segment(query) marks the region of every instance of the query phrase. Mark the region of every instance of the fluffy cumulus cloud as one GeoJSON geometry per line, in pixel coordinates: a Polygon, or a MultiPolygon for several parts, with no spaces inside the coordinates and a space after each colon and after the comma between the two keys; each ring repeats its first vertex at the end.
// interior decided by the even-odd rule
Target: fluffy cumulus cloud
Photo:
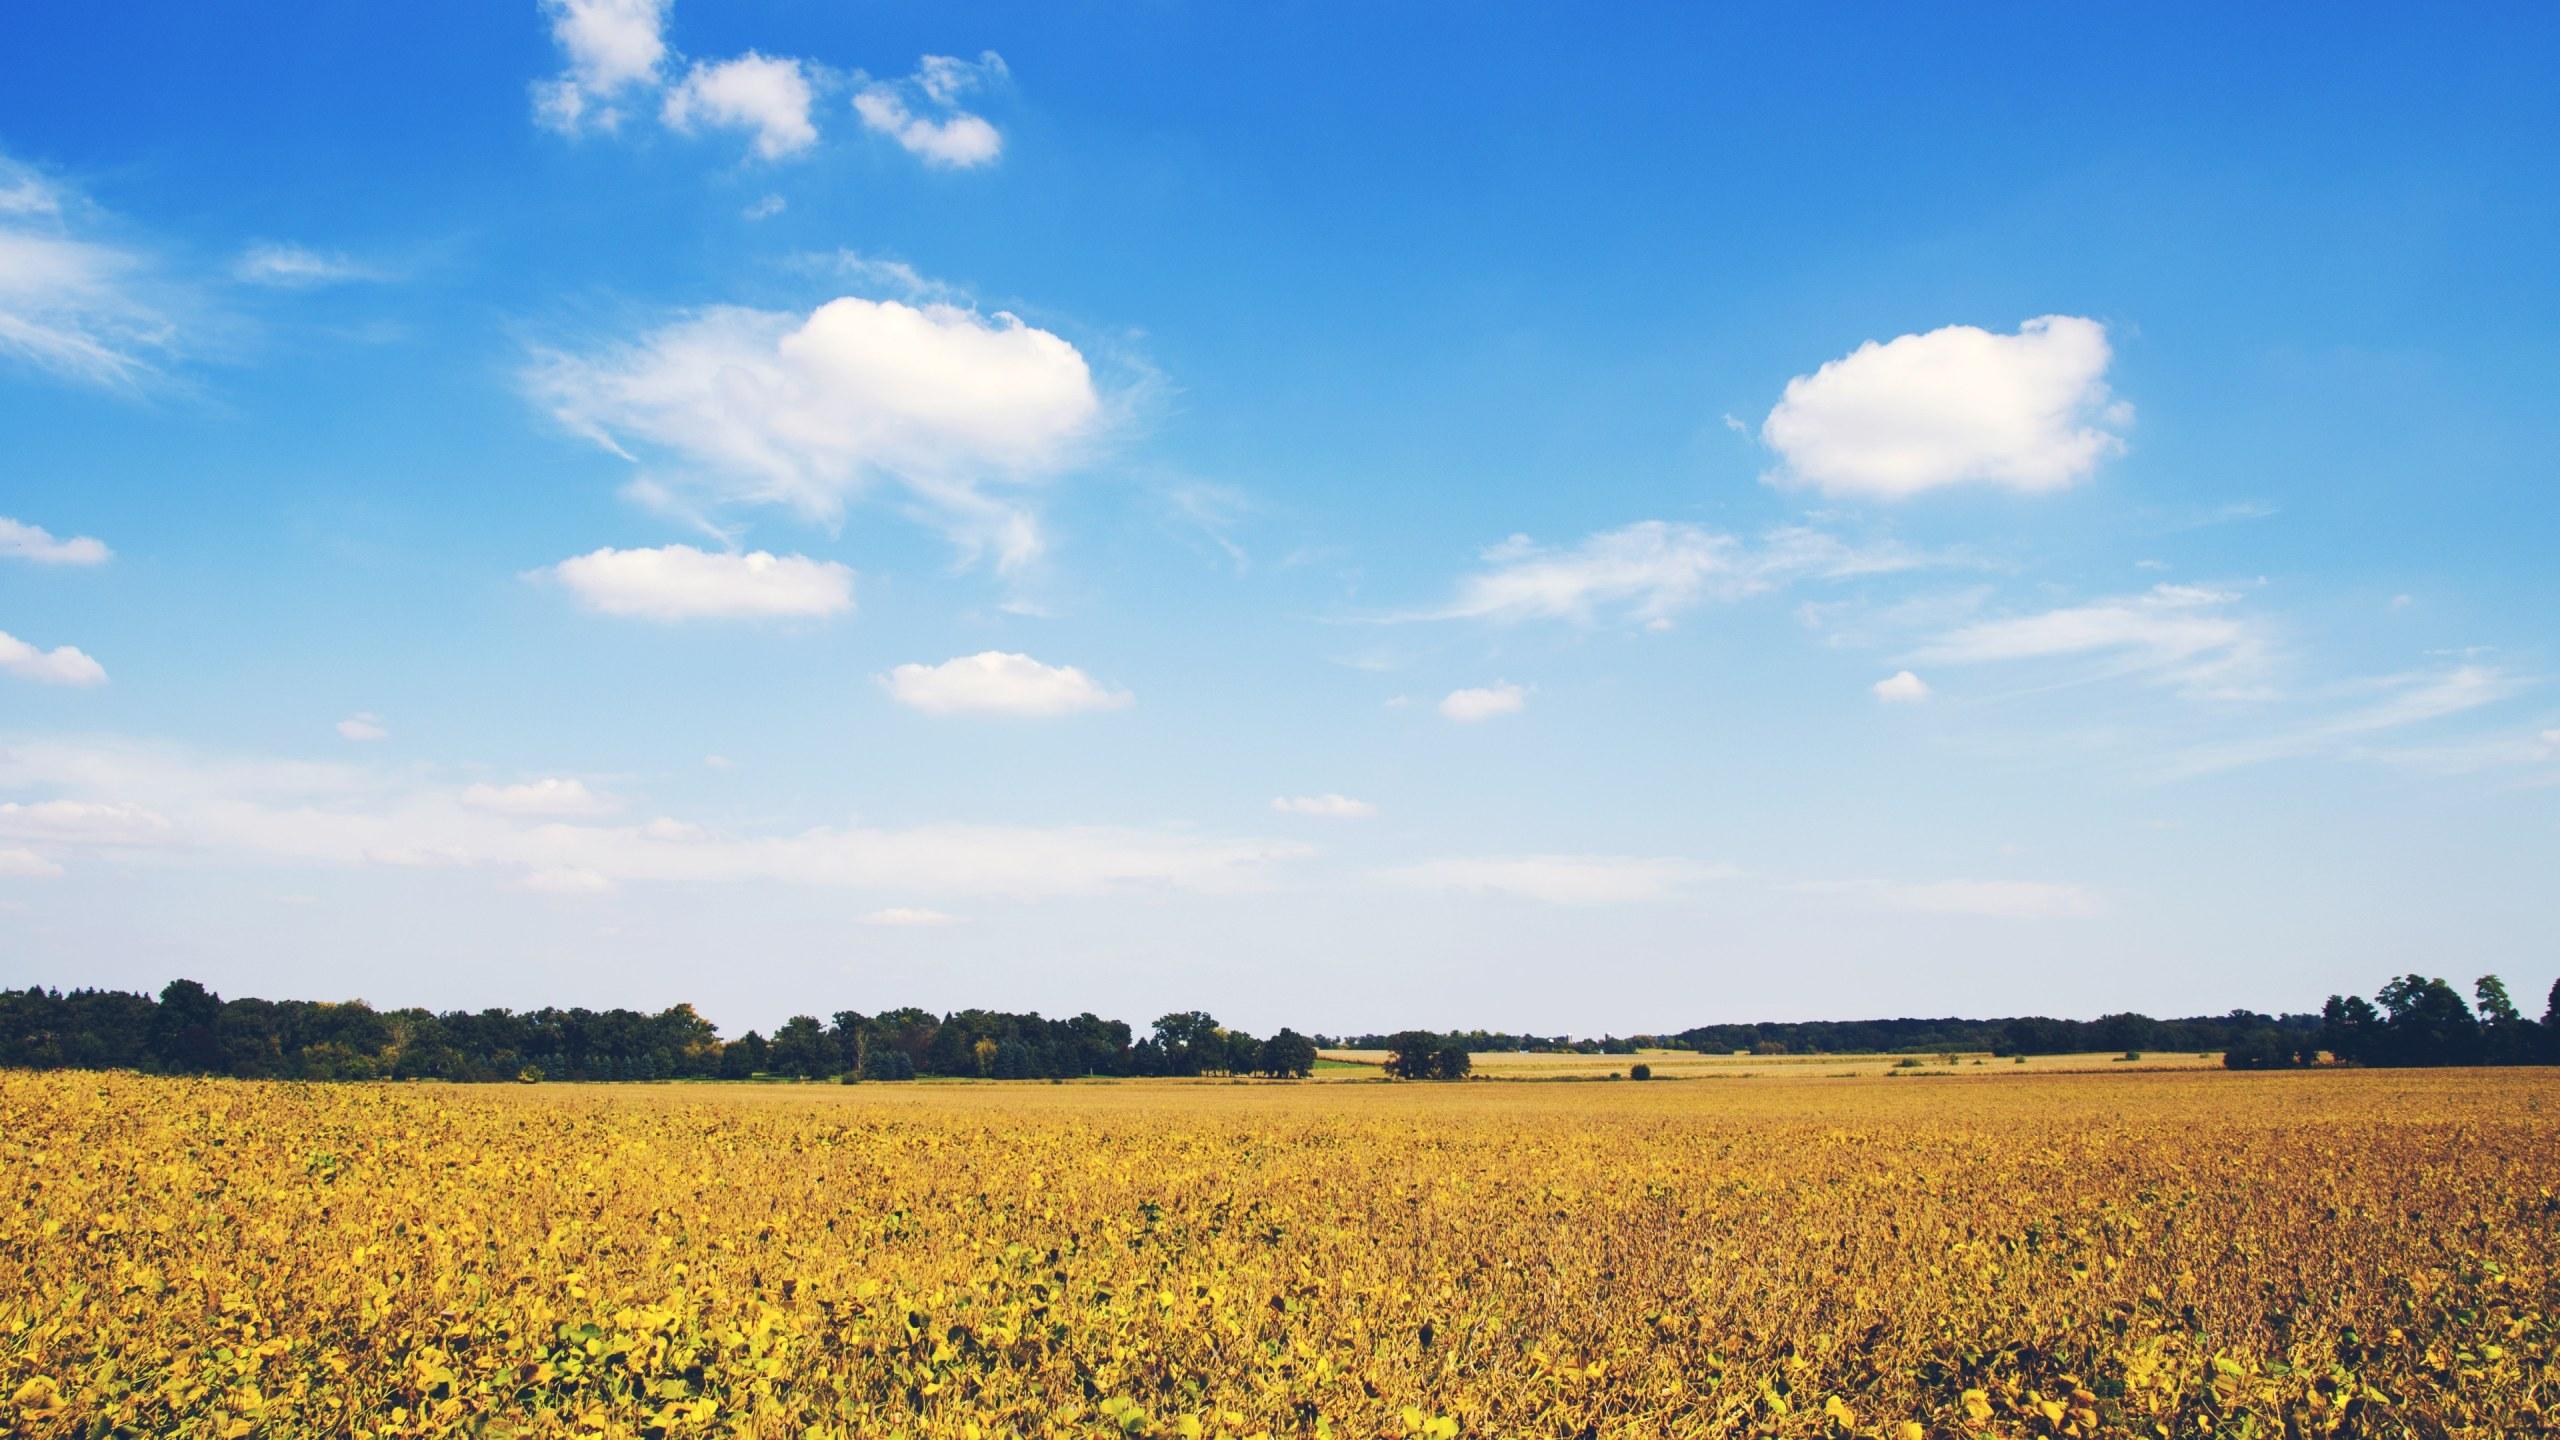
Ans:
{"type": "Polygon", "coordinates": [[[670,622],[693,619],[818,619],[852,611],[855,573],[842,564],[758,551],[743,553],[707,552],[684,544],[652,548],[624,549],[604,548],[563,561],[536,574],[554,580],[573,595],[581,606],[595,613],[670,622]]]}
{"type": "Polygon", "coordinates": [[[108,674],[97,661],[76,647],[67,645],[44,650],[5,632],[0,632],[0,671],[19,679],[42,684],[75,687],[89,687],[106,684],[108,674]]]}
{"type": "Polygon", "coordinates": [[[2064,488],[2088,476],[2102,460],[2123,450],[2122,430],[2131,423],[2131,407],[2112,398],[2105,379],[2112,355],[2105,327],[2091,319],[2056,315],[2029,320],[2010,336],[1961,325],[1864,344],[1849,355],[1790,381],[1760,432],[1784,463],[1772,479],[1842,497],[1893,500],[1948,486],[1977,483],[2033,494],[2064,488]]]}
{"type": "Polygon", "coordinates": [[[1560,905],[1598,905],[1673,899],[1707,881],[1731,878],[1732,868],[1676,858],[1570,854],[1446,858],[1378,871],[1377,878],[1407,888],[1506,894],[1560,905]]]}
{"type": "Polygon", "coordinates": [[[1076,666],[1048,666],[1024,654],[989,651],[932,665],[916,663],[901,665],[879,679],[897,702],[929,714],[987,714],[1042,717],[1124,708],[1134,702],[1132,694],[1103,686],[1076,666]]]}
{"type": "Polygon", "coordinates": [[[811,117],[814,95],[809,76],[797,59],[773,57],[751,52],[722,62],[693,64],[683,81],[667,92],[660,113],[668,128],[689,133],[700,128],[738,128],[752,133],[755,154],[769,161],[807,151],[819,138],[811,117]]]}
{"type": "Polygon", "coordinates": [[[112,553],[102,541],[88,537],[57,538],[43,528],[0,515],[0,558],[14,559],[42,565],[89,566],[103,564],[112,553]]]}
{"type": "Polygon", "coordinates": [[[337,722],[334,728],[342,738],[351,742],[366,743],[383,741],[389,737],[389,732],[380,715],[373,712],[357,712],[337,722]]]}
{"type": "MultiPolygon", "coordinates": [[[[613,131],[654,96],[658,118],[667,129],[684,135],[707,130],[742,131],[752,137],[752,153],[767,162],[803,155],[819,143],[818,105],[822,95],[848,84],[842,73],[816,61],[749,50],[730,58],[685,60],[666,39],[671,0],[542,0],[564,69],[532,87],[536,122],[565,135],[613,131]]],[[[854,73],[852,109],[865,129],[888,137],[931,167],[970,168],[991,164],[1002,152],[1002,136],[993,124],[962,105],[964,96],[1003,81],[1009,72],[992,50],[974,60],[926,55],[912,76],[882,81],[854,73]]]]}
{"type": "Polygon", "coordinates": [[[2093,660],[2113,672],[2157,677],[2196,693],[2228,698],[2258,693],[2271,646],[2264,624],[2234,610],[2242,596],[2234,590],[2164,583],[2142,593],[2027,615],[1980,621],[1953,630],[1924,645],[1912,658],[1922,664],[1957,664],[2078,658],[2093,660]]]}
{"type": "Polygon", "coordinates": [[[867,892],[899,905],[967,896],[1037,899],[1141,890],[1230,893],[1268,888],[1281,868],[1309,854],[1305,845],[1165,827],[932,824],[899,828],[836,824],[735,834],[660,817],[644,824],[591,822],[476,808],[451,789],[397,771],[212,757],[175,747],[106,740],[32,740],[0,747],[0,792],[53,792],[42,804],[109,807],[114,814],[84,818],[0,807],[0,838],[36,840],[67,856],[94,846],[132,862],[281,869],[418,869],[482,873],[501,885],[572,895],[635,885],[779,884],[867,892]],[[135,813],[149,813],[161,823],[145,827],[135,813]]]}
{"type": "Polygon", "coordinates": [[[1483,687],[1460,688],[1452,691],[1439,702],[1439,711],[1445,718],[1462,723],[1475,723],[1502,716],[1518,713],[1525,708],[1527,693],[1523,687],[1505,682],[1483,687]]]}
{"type": "Polygon", "coordinates": [[[669,52],[664,37],[670,0],[543,0],[542,7],[566,65],[559,75],[533,87],[537,120],[564,133],[617,129],[624,115],[621,103],[631,92],[655,89],[669,52]]]}
{"type": "Polygon", "coordinates": [[[707,309],[622,343],[580,353],[555,352],[540,358],[528,377],[533,394],[564,424],[715,502],[782,504],[823,523],[836,520],[849,499],[883,478],[900,486],[973,552],[991,549],[1003,566],[1027,561],[1040,548],[1036,524],[1025,510],[991,492],[1042,480],[1073,464],[1101,422],[1103,406],[1084,356],[1070,342],[1001,312],[990,317],[955,305],[842,297],[803,315],[733,307],[707,309]]]}
{"type": "Polygon", "coordinates": [[[1910,569],[1927,561],[1896,546],[1859,547],[1823,531],[1791,526],[1770,532],[1754,544],[1689,523],[1650,520],[1591,535],[1572,547],[1548,547],[1519,534],[1482,552],[1485,569],[1464,579],[1448,605],[1401,619],[1571,620],[1582,623],[1609,616],[1663,627],[1679,613],[1706,601],[1740,599],[1804,579],[1836,579],[1910,569]]]}
{"type": "Polygon", "coordinates": [[[613,812],[620,807],[612,797],[600,794],[575,778],[546,777],[538,780],[510,785],[474,784],[465,788],[460,796],[464,804],[480,810],[509,815],[564,818],[594,816],[613,812]]]}
{"type": "Polygon", "coordinates": [[[974,62],[948,56],[925,56],[915,74],[903,80],[866,82],[853,97],[853,107],[866,129],[889,137],[932,168],[971,168],[991,164],[1001,155],[1002,137],[992,123],[960,106],[961,96],[1006,78],[1008,70],[1000,55],[988,50],[974,62]]]}
{"type": "Polygon", "coordinates": [[[1281,813],[1332,819],[1363,819],[1375,816],[1378,808],[1373,804],[1336,793],[1276,798],[1271,802],[1272,809],[1281,813]]]}
{"type": "Polygon", "coordinates": [[[1926,700],[1931,692],[1926,683],[1912,671],[1905,669],[1874,684],[1871,688],[1873,694],[1880,700],[1889,704],[1911,704],[1926,700]]]}
{"type": "Polygon", "coordinates": [[[0,358],[63,380],[127,390],[157,378],[163,363],[180,350],[181,329],[145,257],[97,235],[98,219],[83,197],[0,155],[0,358]]]}

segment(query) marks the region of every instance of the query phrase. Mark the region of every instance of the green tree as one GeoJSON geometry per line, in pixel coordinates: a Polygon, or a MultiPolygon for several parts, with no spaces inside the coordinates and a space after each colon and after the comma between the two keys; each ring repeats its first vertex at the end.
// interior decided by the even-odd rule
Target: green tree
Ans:
{"type": "Polygon", "coordinates": [[[1173,1012],[1158,1018],[1153,1025],[1154,1037],[1169,1074],[1196,1075],[1223,1065],[1224,1053],[1218,1022],[1205,1011],[1173,1012]]]}
{"type": "Polygon", "coordinates": [[[1259,1073],[1276,1078],[1300,1078],[1312,1073],[1317,1057],[1317,1046],[1307,1037],[1285,1027],[1260,1045],[1254,1067],[1259,1073]]]}
{"type": "Polygon", "coordinates": [[[221,1056],[218,1028],[224,1005],[220,998],[196,981],[178,978],[164,987],[151,1026],[150,1051],[162,1069],[180,1073],[211,1073],[218,1070],[221,1056]]]}
{"type": "Polygon", "coordinates": [[[818,1020],[810,1015],[798,1015],[790,1018],[772,1039],[768,1060],[770,1068],[779,1073],[805,1078],[819,1078],[831,1073],[837,1051],[818,1020]]]}

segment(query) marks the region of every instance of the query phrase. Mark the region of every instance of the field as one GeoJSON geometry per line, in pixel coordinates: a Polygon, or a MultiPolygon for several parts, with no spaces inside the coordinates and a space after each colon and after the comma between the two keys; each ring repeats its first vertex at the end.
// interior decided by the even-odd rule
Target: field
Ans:
{"type": "Polygon", "coordinates": [[[15,1435],[1557,1436],[2531,1435],[2560,1424],[2560,1078],[2548,1072],[2107,1072],[1959,1067],[1929,1081],[1757,1073],[1749,1083],[459,1087],[301,1085],[0,1073],[0,1432],[15,1435]]]}

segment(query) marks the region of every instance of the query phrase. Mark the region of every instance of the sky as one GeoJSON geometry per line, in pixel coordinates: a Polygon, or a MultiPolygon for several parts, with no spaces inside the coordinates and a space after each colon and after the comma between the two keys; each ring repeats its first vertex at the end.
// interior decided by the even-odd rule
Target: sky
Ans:
{"type": "Polygon", "coordinates": [[[1145,1018],[1197,1007],[1257,1033],[1462,1026],[1598,1035],[1755,1019],[2304,1009],[2410,969],[2540,995],[2560,966],[2559,300],[2548,249],[2560,221],[2560,17],[2546,7],[2334,7],[2313,27],[2268,6],[914,4],[792,0],[487,3],[9,5],[0,19],[0,984],[150,988],[183,974],[226,993],[467,1007],[693,1003],[732,1033],[801,1012],[966,1005],[1145,1018]]]}

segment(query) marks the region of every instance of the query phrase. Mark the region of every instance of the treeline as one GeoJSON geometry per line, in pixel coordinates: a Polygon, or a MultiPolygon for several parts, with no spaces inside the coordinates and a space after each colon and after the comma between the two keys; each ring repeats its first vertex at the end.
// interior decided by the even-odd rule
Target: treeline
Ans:
{"type": "Polygon", "coordinates": [[[2161,1020],[2135,1013],[2112,1014],[2088,1021],[2042,1017],[1982,1018],[1903,1018],[1853,1021],[1758,1022],[1699,1026],[1673,1033],[1578,1039],[1475,1030],[1319,1038],[1326,1048],[1396,1051],[1409,1034],[1432,1033],[1441,1043],[1480,1053],[1629,1054],[1658,1049],[1772,1055],[1987,1052],[2002,1056],[2137,1051],[2214,1051],[2267,1031],[2307,1036],[2319,1030],[2322,1017],[2312,1014],[2268,1015],[2238,1009],[2223,1015],[2161,1020]]]}
{"type": "Polygon", "coordinates": [[[729,1041],[687,1004],[659,1011],[565,1009],[460,1011],[376,1010],[361,1001],[334,1003],[222,998],[193,980],[177,980],[154,996],[93,989],[0,991],[0,1067],[128,1069],[159,1073],[318,1080],[431,1079],[466,1082],[534,1080],[641,1081],[756,1077],[897,1081],[929,1076],[1007,1079],[1063,1079],[1087,1076],[1306,1075],[1315,1067],[1316,1043],[1290,1029],[1260,1040],[1196,1011],[1161,1016],[1142,1038],[1126,1022],[967,1010],[941,1015],[920,1009],[794,1017],[769,1038],[752,1030],[729,1041]]]}
{"type": "Polygon", "coordinates": [[[2225,1050],[2225,1066],[2241,1069],[2297,1068],[2319,1063],[2323,1052],[2338,1063],[2396,1067],[2560,1064],[2560,980],[2555,982],[2539,1023],[2523,1016],[2498,976],[2486,975],[2475,981],[2472,1005],[2442,979],[2408,973],[2386,984],[2371,1002],[2359,996],[2330,996],[2311,1035],[2266,1032],[2245,1038],[2225,1050]]]}

